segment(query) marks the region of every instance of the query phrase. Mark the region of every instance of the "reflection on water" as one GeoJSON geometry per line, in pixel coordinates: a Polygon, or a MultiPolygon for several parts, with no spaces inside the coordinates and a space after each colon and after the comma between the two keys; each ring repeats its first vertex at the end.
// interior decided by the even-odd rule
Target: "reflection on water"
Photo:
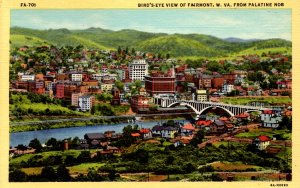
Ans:
{"type": "MultiPolygon", "coordinates": [[[[26,132],[10,133],[10,146],[16,146],[20,144],[28,145],[31,140],[37,138],[41,143],[45,143],[46,141],[52,137],[57,139],[59,140],[71,137],[76,137],[76,136],[83,139],[84,134],[94,132],[103,132],[111,130],[113,130],[117,133],[121,133],[123,129],[124,126],[128,125],[128,123],[119,123],[121,124],[111,125],[87,126],[83,127],[75,127],[56,129],[45,130],[31,131],[26,132]]],[[[139,127],[147,128],[151,128],[159,123],[156,121],[152,122],[135,122],[137,123],[134,123],[139,125],[139,127]]]]}

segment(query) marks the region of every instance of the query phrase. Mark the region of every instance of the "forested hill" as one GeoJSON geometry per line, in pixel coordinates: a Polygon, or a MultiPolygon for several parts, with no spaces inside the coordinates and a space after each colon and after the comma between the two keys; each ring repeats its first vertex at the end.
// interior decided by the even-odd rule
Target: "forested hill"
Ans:
{"type": "Polygon", "coordinates": [[[232,53],[237,53],[249,49],[260,49],[283,48],[288,48],[292,46],[292,42],[281,39],[256,40],[244,40],[235,38],[225,39],[221,39],[213,36],[200,34],[176,34],[156,33],[152,33],[126,29],[125,30],[115,31],[99,28],[92,28],[81,30],[55,29],[40,30],[16,27],[12,27],[11,30],[10,42],[12,47],[19,47],[25,45],[32,46],[49,45],[64,46],[68,45],[75,46],[80,44],[88,48],[107,49],[117,49],[119,46],[123,47],[134,48],[141,51],[164,54],[169,54],[173,57],[191,56],[216,57],[225,56],[232,53]]]}

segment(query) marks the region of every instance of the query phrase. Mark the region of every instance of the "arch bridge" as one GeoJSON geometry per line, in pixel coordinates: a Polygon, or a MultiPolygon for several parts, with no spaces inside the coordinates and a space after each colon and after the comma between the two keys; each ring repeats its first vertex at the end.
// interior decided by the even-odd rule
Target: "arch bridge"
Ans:
{"type": "Polygon", "coordinates": [[[269,109],[270,108],[265,108],[261,106],[254,106],[240,105],[236,105],[221,103],[210,102],[194,101],[185,101],[187,100],[180,101],[173,99],[155,99],[155,103],[159,105],[164,108],[168,108],[178,106],[185,106],[192,109],[198,116],[202,114],[205,110],[213,108],[218,108],[222,109],[227,112],[230,116],[234,116],[243,113],[253,111],[260,111],[269,109]]]}

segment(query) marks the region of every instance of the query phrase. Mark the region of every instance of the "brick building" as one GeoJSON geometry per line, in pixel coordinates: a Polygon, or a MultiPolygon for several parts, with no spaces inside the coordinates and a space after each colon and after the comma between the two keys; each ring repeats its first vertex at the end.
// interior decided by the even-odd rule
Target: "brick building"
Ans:
{"type": "Polygon", "coordinates": [[[137,112],[142,109],[148,109],[149,107],[149,98],[141,95],[134,95],[136,96],[132,96],[131,99],[131,107],[134,112],[137,112]]]}
{"type": "Polygon", "coordinates": [[[152,96],[154,95],[165,94],[175,94],[175,77],[173,76],[151,75],[153,76],[145,76],[145,88],[148,93],[152,96]]]}

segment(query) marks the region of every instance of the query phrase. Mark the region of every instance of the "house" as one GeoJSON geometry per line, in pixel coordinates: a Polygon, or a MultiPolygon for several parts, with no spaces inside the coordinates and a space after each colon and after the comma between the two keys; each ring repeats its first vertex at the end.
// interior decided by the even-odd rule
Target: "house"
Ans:
{"type": "Polygon", "coordinates": [[[114,85],[113,83],[102,83],[100,86],[102,91],[105,92],[110,92],[112,89],[114,85]]]}
{"type": "Polygon", "coordinates": [[[156,137],[160,137],[161,135],[162,129],[163,131],[163,126],[157,125],[153,127],[152,130],[152,136],[156,137]]]}
{"type": "Polygon", "coordinates": [[[163,127],[162,131],[161,132],[161,136],[162,138],[173,139],[175,137],[175,133],[177,133],[177,128],[173,127],[163,127]]]}
{"type": "Polygon", "coordinates": [[[212,122],[211,120],[200,120],[196,122],[196,127],[200,127],[200,129],[202,129],[206,131],[210,131],[211,130],[211,126],[212,122]]]}
{"type": "Polygon", "coordinates": [[[271,138],[267,137],[269,136],[261,135],[263,136],[259,136],[254,139],[252,143],[257,149],[261,150],[265,150],[270,144],[271,138]]]}
{"type": "Polygon", "coordinates": [[[84,135],[84,139],[87,140],[87,143],[94,146],[99,145],[101,141],[105,141],[106,139],[105,134],[101,133],[87,133],[84,135]]]}
{"type": "Polygon", "coordinates": [[[189,124],[185,124],[181,129],[181,135],[192,135],[195,130],[195,128],[192,124],[188,123],[189,124]]]}
{"type": "Polygon", "coordinates": [[[211,128],[211,132],[214,133],[218,134],[222,134],[226,132],[226,129],[225,122],[220,120],[215,120],[212,124],[211,128]]]}
{"type": "Polygon", "coordinates": [[[140,134],[143,139],[153,138],[152,137],[152,133],[150,129],[143,128],[140,130],[140,134]]]}
{"type": "Polygon", "coordinates": [[[235,116],[235,117],[239,123],[240,122],[251,120],[250,119],[250,114],[248,113],[242,113],[235,116]]]}

